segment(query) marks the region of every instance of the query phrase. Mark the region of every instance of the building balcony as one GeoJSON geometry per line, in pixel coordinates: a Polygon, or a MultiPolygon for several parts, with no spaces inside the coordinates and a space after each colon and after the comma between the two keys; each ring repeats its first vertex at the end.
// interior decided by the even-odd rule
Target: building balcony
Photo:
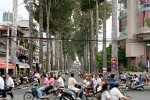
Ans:
{"type": "Polygon", "coordinates": [[[146,26],[142,26],[144,27],[138,28],[138,33],[136,34],[141,34],[150,33],[150,28],[146,26]]]}
{"type": "Polygon", "coordinates": [[[139,28],[137,34],[135,34],[139,37],[143,38],[143,40],[150,40],[150,28],[146,26],[139,28]]]}

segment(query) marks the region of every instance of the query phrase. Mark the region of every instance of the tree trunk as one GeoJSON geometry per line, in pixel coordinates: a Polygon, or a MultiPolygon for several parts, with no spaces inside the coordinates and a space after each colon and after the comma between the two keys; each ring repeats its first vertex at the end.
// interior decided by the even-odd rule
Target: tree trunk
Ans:
{"type": "MultiPolygon", "coordinates": [[[[40,38],[43,38],[43,0],[39,0],[39,5],[40,9],[39,14],[39,28],[40,38]]],[[[40,39],[39,44],[39,50],[40,48],[39,53],[39,64],[43,65],[43,39],[40,39]]]]}
{"type": "MultiPolygon", "coordinates": [[[[117,13],[117,0],[113,0],[112,3],[112,24],[113,22],[112,27],[112,36],[111,34],[112,40],[112,57],[114,57],[118,60],[118,49],[117,36],[118,31],[117,30],[117,18],[118,20],[117,16],[118,18],[117,13]]],[[[117,65],[118,67],[118,62],[116,64],[117,69],[116,72],[116,76],[118,76],[118,69],[117,65]]],[[[120,77],[116,77],[117,79],[120,77]]]]}
{"type": "Polygon", "coordinates": [[[55,47],[55,69],[56,67],[59,72],[60,69],[59,62],[60,64],[59,60],[60,58],[59,57],[60,53],[59,55],[60,51],[59,53],[59,46],[60,48],[59,43],[59,32],[56,32],[56,36],[55,47]]]}
{"type": "Polygon", "coordinates": [[[93,21],[93,11],[94,10],[90,9],[90,13],[91,27],[90,40],[90,73],[93,72],[95,73],[96,70],[95,65],[95,53],[94,52],[95,48],[94,43],[95,45],[94,40],[94,34],[93,21]]]}
{"type": "MultiPolygon", "coordinates": [[[[14,73],[15,76],[16,74],[16,58],[17,60],[16,53],[17,45],[16,44],[17,40],[16,36],[17,38],[17,23],[16,25],[17,17],[17,10],[16,6],[18,5],[18,0],[13,0],[13,21],[12,25],[13,23],[12,34],[12,38],[13,36],[11,43],[11,54],[10,59],[11,63],[15,66],[14,73]]],[[[9,17],[10,17],[10,16],[9,15],[9,17]]]]}
{"type": "Polygon", "coordinates": [[[99,9],[98,4],[98,0],[96,0],[96,55],[98,52],[98,41],[99,29],[99,20],[98,22],[99,18],[99,12],[98,7],[99,9]]]}
{"type": "MultiPolygon", "coordinates": [[[[47,0],[49,1],[45,0],[47,1],[46,4],[47,18],[47,37],[50,38],[51,38],[50,30],[49,29],[49,24],[50,14],[50,10],[51,6],[50,8],[51,4],[51,0],[47,0]]],[[[47,61],[46,72],[50,71],[48,70],[51,69],[50,66],[50,61],[51,49],[50,51],[51,46],[50,39],[47,39],[47,61]]]]}
{"type": "MultiPolygon", "coordinates": [[[[99,42],[98,42],[98,35],[99,35],[99,21],[98,20],[99,20],[99,10],[98,9],[99,7],[98,7],[98,0],[96,0],[96,52],[95,52],[95,57],[98,54],[98,44],[99,42]]],[[[98,67],[98,63],[96,62],[96,66],[95,67],[96,67],[96,75],[98,71],[98,68],[97,67],[98,67]]],[[[95,61],[96,61],[96,60],[95,61]]]]}
{"type": "MultiPolygon", "coordinates": [[[[104,7],[103,11],[104,9],[103,14],[104,18],[103,19],[103,68],[107,68],[107,60],[106,47],[106,0],[104,0],[104,7]]],[[[107,74],[104,74],[104,81],[107,77],[107,74]]],[[[105,73],[107,73],[106,71],[105,73]]]]}

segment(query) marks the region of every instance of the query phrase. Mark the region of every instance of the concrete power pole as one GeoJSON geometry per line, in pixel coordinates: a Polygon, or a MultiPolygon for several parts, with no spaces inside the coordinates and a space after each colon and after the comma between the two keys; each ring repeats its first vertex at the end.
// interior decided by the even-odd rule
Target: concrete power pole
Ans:
{"type": "MultiPolygon", "coordinates": [[[[16,55],[17,45],[16,47],[17,37],[17,24],[16,23],[17,19],[17,15],[18,7],[17,8],[18,4],[18,0],[13,0],[13,15],[12,28],[12,35],[11,48],[11,57],[10,55],[11,64],[12,62],[15,67],[16,65],[16,59],[17,59],[16,55]]],[[[14,75],[16,75],[16,66],[14,70],[14,75]]]]}
{"type": "MultiPolygon", "coordinates": [[[[104,0],[104,6],[103,10],[104,8],[103,14],[103,18],[104,16],[103,21],[103,69],[104,67],[103,71],[105,69],[106,71],[107,65],[107,59],[106,46],[106,2],[108,1],[104,0]]],[[[104,74],[104,81],[107,77],[107,74],[104,74]]],[[[106,72],[105,71],[105,73],[106,73],[106,72]]]]}
{"type": "MultiPolygon", "coordinates": [[[[39,0],[39,5],[40,9],[39,14],[39,23],[40,27],[39,28],[40,38],[44,38],[43,37],[43,0],[39,0]]],[[[39,50],[39,64],[43,64],[43,40],[41,39],[39,41],[39,47],[40,45],[39,50]]]]}
{"type": "Polygon", "coordinates": [[[33,38],[32,40],[33,34],[33,0],[28,0],[29,6],[29,38],[30,36],[29,40],[29,44],[30,42],[29,47],[29,59],[28,57],[30,68],[34,67],[33,66],[33,51],[32,53],[33,45],[33,38]]]}
{"type": "MultiPolygon", "coordinates": [[[[112,3],[112,24],[113,22],[112,27],[112,36],[111,34],[112,42],[112,55],[111,56],[116,58],[117,61],[118,59],[118,50],[117,37],[117,31],[118,33],[117,28],[118,30],[117,25],[117,9],[118,11],[117,5],[118,1],[117,3],[118,0],[113,0],[112,3]]],[[[118,70],[118,63],[116,63],[116,66],[118,70]]]]}

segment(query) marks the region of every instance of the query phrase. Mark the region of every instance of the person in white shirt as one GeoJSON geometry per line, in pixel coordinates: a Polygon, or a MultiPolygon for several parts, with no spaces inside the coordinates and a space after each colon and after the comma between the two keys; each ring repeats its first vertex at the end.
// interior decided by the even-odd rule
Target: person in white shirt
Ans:
{"type": "Polygon", "coordinates": [[[74,73],[71,73],[71,76],[68,80],[68,88],[71,90],[75,91],[77,94],[77,100],[80,100],[79,96],[80,94],[80,89],[79,89],[74,86],[78,83],[77,82],[74,77],[74,73]]]}
{"type": "MultiPolygon", "coordinates": [[[[6,78],[6,86],[4,90],[5,92],[5,96],[7,92],[12,91],[12,90],[14,87],[14,82],[12,78],[11,78],[9,73],[7,73],[6,78]]],[[[11,94],[11,98],[13,98],[13,94],[11,94]]]]}
{"type": "Polygon", "coordinates": [[[101,100],[111,100],[110,93],[109,95],[108,89],[109,91],[108,84],[107,82],[103,82],[102,87],[102,91],[101,89],[102,93],[101,96],[101,100]]]}
{"type": "Polygon", "coordinates": [[[4,78],[3,80],[2,75],[0,71],[0,92],[2,93],[2,97],[5,98],[6,98],[6,94],[4,90],[4,78]]]}
{"type": "Polygon", "coordinates": [[[62,77],[60,76],[62,75],[58,75],[58,79],[57,82],[58,82],[60,87],[64,87],[64,81],[62,77]]]}
{"type": "Polygon", "coordinates": [[[34,79],[38,80],[38,83],[40,83],[40,75],[38,71],[36,71],[36,73],[34,75],[34,79]]]}
{"type": "Polygon", "coordinates": [[[113,100],[121,100],[119,99],[124,100],[131,100],[131,99],[126,97],[120,92],[119,87],[120,83],[117,81],[114,82],[114,86],[110,91],[110,95],[112,99],[113,100]]]}
{"type": "Polygon", "coordinates": [[[96,88],[96,92],[100,91],[101,90],[102,82],[101,75],[98,75],[96,81],[96,85],[97,83],[96,88]]]}

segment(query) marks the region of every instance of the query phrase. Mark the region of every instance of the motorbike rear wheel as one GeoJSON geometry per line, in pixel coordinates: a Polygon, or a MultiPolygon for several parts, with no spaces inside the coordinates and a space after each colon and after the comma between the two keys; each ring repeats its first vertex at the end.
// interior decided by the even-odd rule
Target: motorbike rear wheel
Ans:
{"type": "Polygon", "coordinates": [[[59,100],[74,100],[72,96],[68,94],[62,94],[59,100]]]}
{"type": "Polygon", "coordinates": [[[92,92],[88,93],[86,96],[87,100],[93,100],[95,96],[96,95],[92,92]]]}
{"type": "Polygon", "coordinates": [[[26,92],[24,95],[24,100],[34,100],[34,97],[32,93],[30,93],[26,92]]]}

